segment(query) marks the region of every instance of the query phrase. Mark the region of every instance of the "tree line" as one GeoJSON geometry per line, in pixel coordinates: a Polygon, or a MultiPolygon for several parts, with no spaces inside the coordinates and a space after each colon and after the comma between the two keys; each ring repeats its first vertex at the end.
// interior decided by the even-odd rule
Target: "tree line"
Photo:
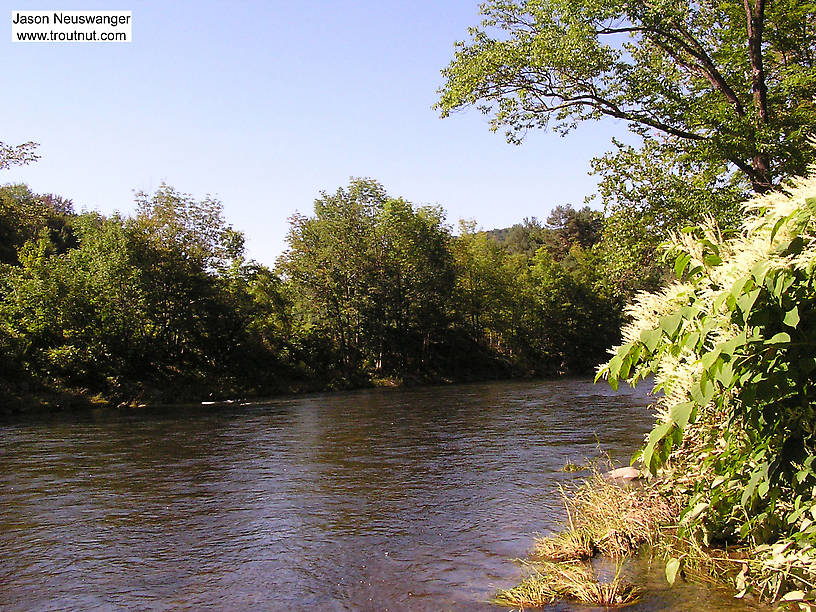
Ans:
{"type": "MultiPolygon", "coordinates": [[[[816,149],[808,144],[816,128],[816,10],[806,1],[729,0],[718,3],[618,0],[489,0],[481,6],[483,19],[457,47],[438,94],[441,116],[473,106],[490,116],[492,129],[505,129],[508,141],[519,143],[530,129],[548,127],[565,134],[583,122],[612,117],[628,125],[640,144],[613,143],[611,151],[592,162],[604,213],[558,206],[543,224],[532,218],[503,231],[481,232],[469,221],[452,231],[439,208],[418,206],[388,194],[377,182],[362,178],[316,200],[313,215],[292,217],[287,249],[273,268],[246,260],[242,235],[226,223],[219,201],[196,200],[165,185],[152,194],[138,194],[136,213],[130,217],[76,214],[63,198],[35,194],[23,185],[0,189],[0,357],[4,390],[11,394],[30,388],[73,389],[107,398],[179,399],[244,395],[303,388],[337,388],[377,382],[447,380],[586,372],[603,359],[606,347],[616,343],[626,301],[637,291],[657,288],[669,278],[658,246],[684,227],[713,217],[725,234],[737,227],[743,214],[738,204],[752,194],[779,191],[816,159],[816,149]]],[[[0,170],[37,160],[36,144],[0,145],[0,170]]]]}
{"type": "Polygon", "coordinates": [[[163,184],[154,194],[138,193],[133,216],[76,213],[71,202],[57,196],[36,194],[23,184],[0,187],[0,361],[4,395],[21,397],[33,391],[67,393],[117,402],[222,399],[306,389],[340,388],[365,385],[586,373],[601,361],[617,337],[625,291],[604,273],[603,214],[588,208],[557,207],[543,224],[533,218],[502,231],[484,232],[464,220],[455,233],[439,206],[418,206],[390,194],[373,179],[352,179],[348,186],[320,195],[310,216],[295,214],[290,220],[286,250],[272,268],[246,258],[243,235],[225,222],[222,203],[210,198],[199,200],[163,184]]]}

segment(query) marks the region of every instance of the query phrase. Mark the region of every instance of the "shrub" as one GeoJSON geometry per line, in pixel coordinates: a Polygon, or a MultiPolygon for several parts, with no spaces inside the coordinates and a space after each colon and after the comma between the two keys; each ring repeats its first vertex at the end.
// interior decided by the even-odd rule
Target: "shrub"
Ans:
{"type": "MultiPolygon", "coordinates": [[[[688,489],[687,504],[681,516],[681,529],[704,542],[740,542],[753,546],[778,544],[773,553],[806,558],[812,567],[812,547],[816,542],[816,330],[816,177],[798,179],[788,189],[751,200],[744,205],[745,220],[738,234],[725,238],[713,221],[687,229],[673,238],[669,250],[678,280],[658,293],[640,293],[629,311],[631,321],[623,330],[624,343],[598,372],[616,389],[620,381],[634,383],[653,374],[656,390],[663,392],[656,403],[658,420],[638,458],[652,473],[663,470],[688,489]]],[[[790,588],[809,588],[810,574],[792,572],[787,584],[775,584],[773,598],[790,588]]],[[[761,570],[754,579],[742,577],[747,589],[765,590],[761,570]]]]}

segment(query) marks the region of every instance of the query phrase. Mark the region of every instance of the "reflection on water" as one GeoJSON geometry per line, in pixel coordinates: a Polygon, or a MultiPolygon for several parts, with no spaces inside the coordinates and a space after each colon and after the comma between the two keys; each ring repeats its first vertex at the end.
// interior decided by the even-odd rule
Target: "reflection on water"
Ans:
{"type": "MultiPolygon", "coordinates": [[[[649,428],[648,397],[641,391],[616,394],[585,379],[540,382],[497,383],[402,390],[373,390],[283,399],[241,408],[180,408],[133,412],[105,412],[6,420],[0,430],[0,609],[137,609],[496,610],[487,601],[498,588],[511,586],[521,574],[513,559],[524,556],[535,533],[558,528],[564,518],[556,485],[580,476],[559,471],[566,462],[597,456],[599,449],[625,461],[649,428]]],[[[649,597],[631,610],[740,609],[728,598],[685,586],[667,592],[656,571],[649,597]]]]}

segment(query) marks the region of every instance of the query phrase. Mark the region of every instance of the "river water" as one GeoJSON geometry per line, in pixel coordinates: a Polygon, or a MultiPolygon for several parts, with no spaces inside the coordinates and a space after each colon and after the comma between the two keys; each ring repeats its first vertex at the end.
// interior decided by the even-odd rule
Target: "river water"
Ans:
{"type": "MultiPolygon", "coordinates": [[[[497,589],[510,587],[523,575],[516,558],[524,557],[535,534],[559,529],[565,518],[557,487],[582,476],[561,471],[567,461],[581,463],[602,451],[625,463],[650,427],[645,389],[612,391],[604,385],[574,380],[478,384],[398,390],[385,389],[295,397],[244,406],[171,408],[16,417],[0,422],[0,609],[5,610],[502,610],[488,602],[497,589]]],[[[744,609],[726,595],[683,584],[668,591],[659,567],[648,571],[644,563],[638,579],[651,585],[646,597],[630,610],[744,609]]],[[[559,603],[552,610],[585,609],[559,603]]]]}

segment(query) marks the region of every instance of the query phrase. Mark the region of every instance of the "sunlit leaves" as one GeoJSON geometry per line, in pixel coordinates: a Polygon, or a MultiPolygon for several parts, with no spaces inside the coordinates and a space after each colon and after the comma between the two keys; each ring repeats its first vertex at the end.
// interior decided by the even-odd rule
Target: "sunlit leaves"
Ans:
{"type": "MultiPolygon", "coordinates": [[[[649,435],[639,459],[653,473],[675,461],[698,475],[681,527],[702,537],[758,543],[782,536],[798,547],[773,552],[782,562],[796,557],[798,563],[811,563],[798,557],[816,541],[816,477],[813,467],[816,462],[816,387],[812,376],[816,370],[815,285],[816,230],[810,196],[801,196],[816,189],[816,181],[804,182],[788,199],[780,195],[752,205],[757,217],[747,220],[745,234],[732,239],[717,238],[712,229],[691,230],[675,247],[675,272],[683,284],[642,300],[642,312],[635,309],[637,324],[628,337],[636,340],[623,345],[598,375],[607,377],[614,387],[625,379],[631,383],[653,374],[664,393],[661,418],[649,435]],[[703,271],[692,271],[697,261],[703,265],[703,271]]],[[[753,583],[746,578],[742,587],[749,589],[753,583]]],[[[762,592],[769,583],[756,586],[762,592]]]]}

